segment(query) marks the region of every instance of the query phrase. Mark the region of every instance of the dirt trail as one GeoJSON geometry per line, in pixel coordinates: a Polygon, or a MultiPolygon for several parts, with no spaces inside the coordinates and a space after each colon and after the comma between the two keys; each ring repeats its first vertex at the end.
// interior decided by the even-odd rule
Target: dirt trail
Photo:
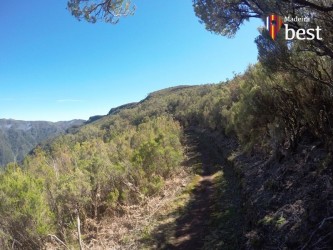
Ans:
{"type": "Polygon", "coordinates": [[[177,224],[175,238],[172,248],[175,249],[200,249],[203,245],[205,236],[209,231],[208,225],[210,218],[213,199],[213,174],[217,171],[216,167],[216,163],[212,160],[216,158],[215,152],[211,150],[212,146],[207,139],[202,138],[202,136],[197,134],[190,130],[187,134],[187,142],[189,145],[191,152],[188,153],[191,154],[190,160],[194,163],[197,162],[201,163],[202,167],[201,180],[198,186],[194,189],[192,201],[188,206],[187,213],[182,216],[177,220],[177,224]]]}
{"type": "Polygon", "coordinates": [[[216,245],[209,245],[209,249],[240,249],[239,240],[242,230],[241,208],[239,182],[234,170],[226,164],[225,157],[227,155],[221,152],[222,145],[220,143],[219,139],[210,134],[193,130],[186,131],[189,161],[187,163],[188,167],[196,168],[200,174],[200,181],[191,194],[191,199],[182,213],[175,221],[174,232],[172,237],[164,235],[166,228],[160,228],[156,238],[157,243],[156,249],[189,249],[194,250],[203,248],[207,240],[211,242],[217,241],[216,245]],[[219,170],[223,175],[223,182],[217,183],[216,177],[219,170]],[[214,233],[215,236],[218,231],[217,239],[211,238],[214,233]],[[221,221],[223,225],[219,228],[221,221]],[[216,214],[219,215],[217,220],[216,214]],[[220,245],[224,244],[225,248],[220,245]]]}

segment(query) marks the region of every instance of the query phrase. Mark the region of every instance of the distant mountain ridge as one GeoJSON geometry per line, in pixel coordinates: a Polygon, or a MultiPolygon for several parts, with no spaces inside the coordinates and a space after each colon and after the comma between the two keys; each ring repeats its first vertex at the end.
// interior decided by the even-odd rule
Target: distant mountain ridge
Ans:
{"type": "Polygon", "coordinates": [[[60,121],[59,122],[37,121],[26,121],[10,119],[0,119],[0,166],[6,165],[10,162],[18,162],[22,161],[26,154],[30,151],[40,143],[44,141],[66,132],[69,128],[81,126],[86,121],[82,120],[60,121]]]}

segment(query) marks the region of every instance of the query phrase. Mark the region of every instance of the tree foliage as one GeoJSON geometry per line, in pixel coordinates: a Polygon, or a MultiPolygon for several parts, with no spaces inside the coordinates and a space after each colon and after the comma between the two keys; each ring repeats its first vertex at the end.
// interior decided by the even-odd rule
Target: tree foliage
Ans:
{"type": "Polygon", "coordinates": [[[135,12],[135,7],[130,0],[69,0],[67,4],[68,9],[72,14],[74,16],[79,20],[83,19],[89,22],[94,23],[99,20],[103,21],[107,23],[117,23],[120,17],[131,15],[135,12]]]}
{"type": "MultiPolygon", "coordinates": [[[[229,122],[226,130],[234,130],[242,142],[249,146],[255,144],[256,138],[275,138],[274,147],[282,147],[295,148],[299,137],[306,131],[325,141],[326,145],[330,145],[332,130],[331,123],[333,118],[332,113],[332,103],[329,99],[333,90],[333,42],[332,34],[333,6],[332,1],[324,0],[317,1],[297,0],[290,1],[286,0],[194,0],[193,3],[196,14],[205,25],[208,30],[226,36],[233,36],[244,22],[252,18],[259,18],[265,21],[265,17],[273,13],[285,17],[309,17],[310,22],[291,21],[287,24],[294,30],[320,27],[322,31],[322,39],[286,41],[281,31],[275,41],[271,39],[266,29],[262,28],[256,40],[261,64],[249,69],[240,82],[240,101],[233,103],[232,109],[223,111],[229,122]]],[[[265,139],[260,141],[265,144],[265,139]]]]}
{"type": "Polygon", "coordinates": [[[331,31],[333,28],[333,6],[332,1],[324,0],[316,1],[296,0],[212,0],[194,0],[193,3],[196,14],[206,26],[207,30],[226,36],[233,36],[238,30],[243,23],[251,18],[260,18],[264,22],[267,16],[273,13],[285,17],[306,17],[310,19],[310,22],[301,22],[297,21],[289,22],[288,25],[293,29],[306,28],[304,29],[321,27],[323,40],[318,39],[310,40],[295,40],[286,42],[283,37],[283,32],[280,32],[277,41],[274,41],[270,38],[266,29],[261,29],[261,34],[256,40],[259,51],[259,58],[264,66],[275,71],[280,70],[299,73],[298,74],[332,87],[333,73],[332,69],[333,49],[333,36],[331,31]]]}

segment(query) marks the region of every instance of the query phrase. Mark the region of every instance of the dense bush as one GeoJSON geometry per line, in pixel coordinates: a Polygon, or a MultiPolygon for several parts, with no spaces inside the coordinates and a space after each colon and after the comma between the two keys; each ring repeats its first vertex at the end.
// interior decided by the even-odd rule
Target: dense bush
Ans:
{"type": "Polygon", "coordinates": [[[0,213],[1,217],[0,226],[0,242],[1,246],[14,246],[26,249],[36,249],[42,247],[45,236],[54,231],[54,216],[48,205],[43,180],[35,177],[13,164],[8,166],[6,171],[0,175],[0,213]]]}
{"type": "Polygon", "coordinates": [[[35,149],[32,155],[26,157],[23,166],[7,166],[7,170],[0,175],[0,233],[1,244],[8,246],[14,242],[26,249],[35,249],[40,247],[48,234],[56,233],[58,238],[68,243],[74,242],[73,233],[77,210],[84,226],[86,218],[101,219],[104,211],[115,208],[119,204],[129,205],[138,203],[146,197],[158,193],[163,187],[165,179],[176,173],[183,159],[183,153],[180,141],[182,136],[180,125],[169,116],[157,115],[144,119],[138,124],[133,112],[127,110],[117,115],[109,117],[97,124],[88,125],[75,134],[69,134],[58,138],[43,148],[39,147],[35,149]]]}

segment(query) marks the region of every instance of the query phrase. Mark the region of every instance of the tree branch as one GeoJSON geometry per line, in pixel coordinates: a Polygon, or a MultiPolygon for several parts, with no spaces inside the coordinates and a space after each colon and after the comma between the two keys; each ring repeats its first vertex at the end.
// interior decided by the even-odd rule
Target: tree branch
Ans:
{"type": "Polygon", "coordinates": [[[49,237],[50,235],[50,237],[55,239],[57,241],[67,249],[69,249],[66,244],[62,241],[55,235],[48,234],[49,237]]]}

